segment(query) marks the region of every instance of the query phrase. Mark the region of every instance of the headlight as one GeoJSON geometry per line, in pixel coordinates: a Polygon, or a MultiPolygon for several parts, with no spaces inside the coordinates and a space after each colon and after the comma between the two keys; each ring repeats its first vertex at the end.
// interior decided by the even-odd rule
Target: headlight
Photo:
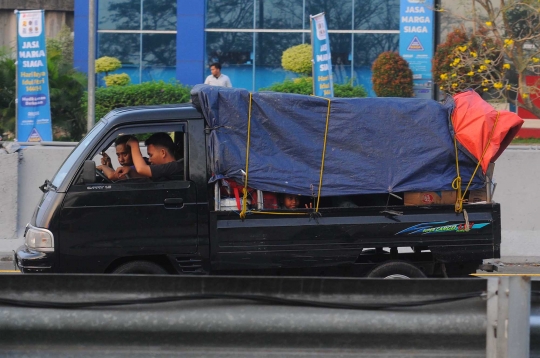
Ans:
{"type": "Polygon", "coordinates": [[[35,249],[43,249],[47,251],[54,249],[53,234],[48,230],[31,226],[28,226],[25,236],[25,242],[27,247],[35,249]]]}

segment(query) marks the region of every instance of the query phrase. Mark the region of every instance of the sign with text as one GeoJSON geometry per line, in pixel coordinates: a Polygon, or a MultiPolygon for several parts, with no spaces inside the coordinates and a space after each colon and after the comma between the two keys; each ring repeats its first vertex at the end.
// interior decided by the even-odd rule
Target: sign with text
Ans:
{"type": "Polygon", "coordinates": [[[52,141],[52,129],[49,98],[49,87],[44,22],[44,10],[35,11],[17,11],[17,132],[17,140],[23,142],[52,141]]]}
{"type": "Polygon", "coordinates": [[[311,25],[311,38],[313,53],[313,94],[317,96],[326,97],[334,97],[333,84],[333,80],[331,58],[330,46],[327,26],[324,13],[321,13],[313,16],[310,15],[311,25]]]}
{"type": "Polygon", "coordinates": [[[432,85],[431,62],[433,55],[434,29],[434,0],[401,0],[400,7],[400,27],[399,52],[402,57],[407,60],[413,73],[415,95],[420,98],[432,98],[432,85]]]}

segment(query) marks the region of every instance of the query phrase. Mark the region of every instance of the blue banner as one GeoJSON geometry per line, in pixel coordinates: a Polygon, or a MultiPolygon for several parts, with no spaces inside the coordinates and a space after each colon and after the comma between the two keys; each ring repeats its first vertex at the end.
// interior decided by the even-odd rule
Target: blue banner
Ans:
{"type": "Polygon", "coordinates": [[[311,38],[313,53],[313,94],[322,97],[334,97],[333,84],[333,80],[331,58],[330,46],[327,26],[324,13],[321,13],[313,16],[310,15],[311,25],[311,38]]]}
{"type": "Polygon", "coordinates": [[[433,55],[434,29],[434,21],[433,0],[401,0],[400,7],[400,55],[408,62],[413,73],[415,95],[419,98],[432,98],[432,84],[431,63],[433,55]]]}
{"type": "Polygon", "coordinates": [[[17,11],[17,85],[17,140],[23,142],[46,141],[52,141],[52,129],[49,98],[49,88],[43,9],[34,11],[17,11]]]}

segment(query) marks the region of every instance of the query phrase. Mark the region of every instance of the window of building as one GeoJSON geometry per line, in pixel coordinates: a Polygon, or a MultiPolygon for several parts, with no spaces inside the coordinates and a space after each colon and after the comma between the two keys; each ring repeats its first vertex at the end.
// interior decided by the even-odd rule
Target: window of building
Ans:
{"type": "Polygon", "coordinates": [[[371,88],[371,66],[376,57],[383,51],[399,51],[399,0],[207,0],[206,25],[206,63],[219,62],[223,65],[222,72],[230,77],[234,87],[258,90],[285,79],[297,77],[296,74],[283,70],[281,64],[281,56],[283,51],[292,46],[304,43],[310,43],[310,15],[325,12],[330,34],[330,41],[333,63],[334,82],[344,83],[352,80],[355,84],[362,84],[373,95],[371,88]]]}
{"type": "MultiPolygon", "coordinates": [[[[98,0],[98,44],[97,57],[107,56],[119,58],[123,66],[115,73],[127,73],[131,78],[131,83],[139,83],[152,80],[168,80],[175,77],[176,69],[176,37],[177,5],[176,0],[98,0]]],[[[102,76],[100,76],[98,84],[103,85],[102,76]]]]}

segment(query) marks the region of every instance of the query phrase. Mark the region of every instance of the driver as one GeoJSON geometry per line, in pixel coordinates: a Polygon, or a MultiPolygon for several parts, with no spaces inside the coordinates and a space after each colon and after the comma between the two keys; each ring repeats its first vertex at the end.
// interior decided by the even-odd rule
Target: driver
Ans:
{"type": "MultiPolygon", "coordinates": [[[[115,140],[114,144],[118,161],[121,166],[129,168],[134,166],[130,148],[127,142],[132,138],[136,141],[136,138],[130,135],[121,135],[115,140]]],[[[104,152],[102,152],[101,165],[95,168],[99,170],[111,181],[116,181],[120,179],[113,167],[111,162],[111,158],[104,152]]],[[[131,177],[139,177],[135,171],[131,177]]],[[[125,177],[124,177],[121,179],[126,179],[130,177],[125,177]]]]}

